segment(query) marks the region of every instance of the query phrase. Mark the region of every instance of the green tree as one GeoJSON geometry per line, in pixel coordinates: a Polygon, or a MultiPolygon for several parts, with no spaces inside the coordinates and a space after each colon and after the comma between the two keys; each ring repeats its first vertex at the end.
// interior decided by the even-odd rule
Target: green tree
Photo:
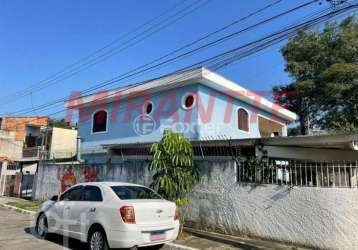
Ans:
{"type": "MultiPolygon", "coordinates": [[[[176,202],[178,207],[183,207],[188,205],[188,196],[196,184],[200,182],[201,178],[200,170],[196,165],[193,159],[193,149],[189,140],[181,133],[175,133],[169,130],[165,130],[161,141],[152,145],[150,150],[153,155],[153,160],[149,166],[149,170],[154,172],[153,180],[151,187],[166,199],[176,202]]],[[[185,213],[179,217],[182,225],[184,222],[185,213]]]]}
{"type": "Polygon", "coordinates": [[[69,128],[69,126],[67,122],[66,123],[65,119],[49,119],[49,125],[53,127],[64,128],[69,128]]]}
{"type": "Polygon", "coordinates": [[[293,82],[287,85],[276,86],[273,89],[275,101],[297,113],[300,117],[299,121],[302,134],[307,134],[309,126],[315,125],[323,129],[339,131],[355,130],[358,126],[357,105],[358,104],[357,83],[358,41],[358,25],[357,20],[353,17],[348,17],[339,23],[327,23],[322,30],[300,32],[285,45],[281,51],[286,62],[285,69],[293,79],[293,82]]]}

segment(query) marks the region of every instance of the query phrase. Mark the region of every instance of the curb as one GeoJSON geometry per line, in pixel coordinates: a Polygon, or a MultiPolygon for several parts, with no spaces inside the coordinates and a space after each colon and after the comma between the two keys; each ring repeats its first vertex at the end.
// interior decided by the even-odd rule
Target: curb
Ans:
{"type": "Polygon", "coordinates": [[[273,250],[274,248],[264,246],[260,245],[255,245],[249,242],[247,242],[237,239],[231,239],[220,236],[220,234],[208,232],[197,230],[190,228],[185,227],[184,230],[188,232],[197,237],[215,241],[234,246],[244,250],[273,250]]]}
{"type": "Polygon", "coordinates": [[[174,243],[166,243],[165,246],[168,247],[169,250],[200,250],[196,248],[193,248],[181,245],[174,243]]]}
{"type": "Polygon", "coordinates": [[[9,205],[5,204],[0,204],[0,206],[4,207],[8,209],[16,211],[22,213],[27,214],[34,215],[37,213],[34,211],[32,211],[24,209],[9,205]]]}

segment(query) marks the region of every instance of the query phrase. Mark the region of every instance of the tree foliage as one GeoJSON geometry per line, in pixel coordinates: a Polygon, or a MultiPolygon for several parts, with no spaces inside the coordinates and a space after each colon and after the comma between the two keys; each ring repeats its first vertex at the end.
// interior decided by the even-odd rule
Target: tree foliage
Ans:
{"type": "Polygon", "coordinates": [[[287,85],[277,86],[273,88],[274,95],[276,102],[297,113],[300,117],[300,126],[302,134],[307,134],[308,126],[317,126],[323,129],[339,131],[340,130],[346,131],[358,128],[358,96],[357,92],[358,88],[358,68],[357,64],[358,60],[358,21],[353,17],[348,17],[339,23],[328,23],[322,30],[314,31],[302,31],[295,37],[289,40],[287,44],[281,50],[283,56],[286,62],[285,69],[293,79],[293,82],[287,85]]]}
{"type": "Polygon", "coordinates": [[[185,198],[187,194],[191,192],[195,184],[199,182],[201,178],[200,172],[193,159],[193,151],[192,146],[189,140],[185,138],[183,134],[179,133],[175,133],[169,130],[165,130],[161,141],[152,145],[150,150],[153,155],[153,160],[150,165],[149,169],[154,172],[152,187],[154,189],[161,195],[167,199],[177,202],[181,199],[185,198]]]}
{"type": "Polygon", "coordinates": [[[53,127],[64,128],[69,128],[69,126],[67,122],[66,123],[65,119],[49,119],[49,125],[53,127]]]}

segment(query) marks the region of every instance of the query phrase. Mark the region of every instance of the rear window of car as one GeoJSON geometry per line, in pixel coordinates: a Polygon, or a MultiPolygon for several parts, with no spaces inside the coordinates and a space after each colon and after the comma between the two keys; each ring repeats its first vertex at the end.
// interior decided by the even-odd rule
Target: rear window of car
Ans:
{"type": "Polygon", "coordinates": [[[139,186],[111,186],[112,189],[120,199],[124,200],[139,199],[161,199],[163,198],[150,189],[145,187],[139,186]]]}

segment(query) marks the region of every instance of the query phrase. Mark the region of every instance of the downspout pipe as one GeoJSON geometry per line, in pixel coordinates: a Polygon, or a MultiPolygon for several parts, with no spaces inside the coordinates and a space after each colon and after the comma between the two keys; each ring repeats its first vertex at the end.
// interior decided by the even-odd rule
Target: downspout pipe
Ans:
{"type": "Polygon", "coordinates": [[[81,137],[79,136],[77,136],[76,147],[76,154],[77,158],[76,156],[78,162],[80,163],[84,161],[82,160],[81,155],[81,137]]]}

